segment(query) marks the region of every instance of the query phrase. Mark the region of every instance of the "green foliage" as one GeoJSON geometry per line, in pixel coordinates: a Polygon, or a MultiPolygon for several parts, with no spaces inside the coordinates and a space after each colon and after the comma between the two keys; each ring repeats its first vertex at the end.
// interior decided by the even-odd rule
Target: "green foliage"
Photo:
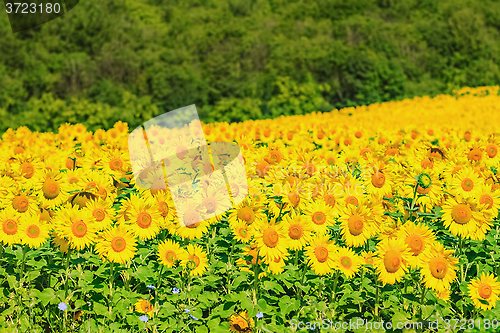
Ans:
{"type": "Polygon", "coordinates": [[[14,34],[10,31],[7,15],[0,15],[0,50],[0,109],[8,126],[27,125],[35,129],[35,119],[40,119],[40,128],[57,128],[61,122],[83,119],[90,128],[98,123],[107,126],[124,115],[135,124],[140,124],[134,114],[161,113],[191,104],[198,106],[203,121],[232,121],[324,110],[424,95],[434,95],[465,86],[497,85],[500,80],[500,3],[495,0],[376,0],[139,0],[110,0],[101,2],[83,1],[63,17],[33,29],[14,34]],[[38,115],[40,102],[53,114],[63,108],[63,101],[71,110],[54,118],[38,115]],[[124,105],[124,95],[134,100],[133,106],[124,105]],[[86,104],[92,110],[84,111],[76,106],[86,104]],[[48,106],[47,94],[53,97],[54,105],[48,106]]]}

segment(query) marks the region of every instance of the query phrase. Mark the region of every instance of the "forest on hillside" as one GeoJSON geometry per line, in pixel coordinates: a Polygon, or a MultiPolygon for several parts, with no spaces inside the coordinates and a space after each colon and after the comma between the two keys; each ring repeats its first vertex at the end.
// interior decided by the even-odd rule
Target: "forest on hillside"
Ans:
{"type": "Polygon", "coordinates": [[[499,85],[500,78],[500,2],[496,0],[140,0],[117,0],[95,1],[82,0],[77,7],[62,17],[30,30],[12,34],[6,13],[0,16],[0,131],[25,125],[36,131],[56,130],[64,122],[82,122],[90,129],[111,127],[115,121],[122,120],[134,127],[157,114],[195,103],[202,121],[237,121],[321,111],[417,96],[447,93],[463,86],[499,85]]]}

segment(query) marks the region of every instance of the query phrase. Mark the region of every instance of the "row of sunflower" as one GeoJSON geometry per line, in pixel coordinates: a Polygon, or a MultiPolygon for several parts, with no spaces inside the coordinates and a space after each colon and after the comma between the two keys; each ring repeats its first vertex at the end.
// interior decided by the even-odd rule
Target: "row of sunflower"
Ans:
{"type": "MultiPolygon", "coordinates": [[[[168,267],[189,267],[189,275],[203,276],[211,274],[211,265],[222,258],[209,257],[203,247],[215,227],[229,228],[232,235],[232,253],[236,244],[246,244],[235,262],[240,270],[251,272],[256,280],[278,276],[293,264],[304,263],[303,269],[335,282],[335,291],[342,288],[337,282],[348,284],[373,268],[374,286],[399,285],[415,272],[420,277],[423,299],[428,288],[444,301],[464,296],[460,284],[468,282],[467,291],[469,299],[476,308],[485,311],[495,307],[500,291],[496,276],[495,256],[486,245],[481,257],[492,258],[480,265],[475,261],[459,262],[473,244],[486,244],[486,239],[497,236],[500,201],[499,153],[500,137],[493,127],[499,104],[498,86],[459,90],[455,96],[415,99],[306,115],[231,124],[223,123],[202,125],[208,142],[235,141],[241,147],[249,183],[215,188],[209,184],[197,184],[205,191],[203,203],[177,214],[173,200],[180,194],[162,190],[146,190],[136,187],[128,152],[128,125],[119,121],[111,130],[88,132],[82,124],[61,126],[58,133],[35,133],[23,127],[3,133],[0,145],[0,239],[4,248],[21,245],[39,249],[49,241],[62,251],[95,251],[103,261],[126,264],[137,255],[137,243],[159,240],[154,247],[159,263],[168,267]],[[188,223],[193,211],[202,215],[223,205],[222,190],[229,190],[234,198],[241,193],[249,193],[242,202],[224,214],[201,222],[188,223]],[[477,263],[477,270],[466,271],[471,265],[477,263]]],[[[174,150],[182,144],[181,140],[167,140],[174,150]]]]}

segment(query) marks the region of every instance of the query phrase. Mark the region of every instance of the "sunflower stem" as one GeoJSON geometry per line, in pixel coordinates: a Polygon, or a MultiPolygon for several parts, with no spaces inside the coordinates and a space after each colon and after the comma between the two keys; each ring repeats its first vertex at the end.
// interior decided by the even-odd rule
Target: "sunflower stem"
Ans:
{"type": "Polygon", "coordinates": [[[340,273],[342,273],[338,270],[337,269],[336,273],[332,290],[332,302],[335,301],[336,293],[337,289],[338,281],[340,277],[340,273]]]}
{"type": "Polygon", "coordinates": [[[110,268],[109,273],[110,271],[109,288],[109,306],[109,311],[111,314],[112,308],[112,288],[114,273],[114,264],[111,260],[110,264],[110,268]]]}
{"type": "Polygon", "coordinates": [[[254,275],[254,287],[253,285],[254,293],[254,304],[257,304],[258,296],[259,293],[258,288],[258,281],[259,269],[258,262],[254,265],[253,269],[254,275]]]}
{"type": "Polygon", "coordinates": [[[69,262],[71,253],[71,249],[69,247],[66,254],[65,268],[66,272],[66,276],[64,282],[65,298],[67,298],[68,294],[68,285],[69,267],[69,262]]]}
{"type": "Polygon", "coordinates": [[[380,292],[379,287],[379,282],[377,281],[375,282],[376,288],[375,305],[374,313],[377,320],[378,322],[379,318],[379,313],[378,309],[379,305],[379,296],[380,292]]]}

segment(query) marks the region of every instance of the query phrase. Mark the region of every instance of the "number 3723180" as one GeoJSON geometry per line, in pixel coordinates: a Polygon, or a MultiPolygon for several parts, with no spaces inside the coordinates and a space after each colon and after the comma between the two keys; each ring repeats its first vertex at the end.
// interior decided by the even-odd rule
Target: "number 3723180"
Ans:
{"type": "Polygon", "coordinates": [[[45,13],[58,13],[61,11],[61,7],[59,3],[29,3],[24,2],[22,3],[6,3],[6,12],[9,14],[13,13],[16,14],[31,14],[40,13],[38,14],[45,13]]]}

